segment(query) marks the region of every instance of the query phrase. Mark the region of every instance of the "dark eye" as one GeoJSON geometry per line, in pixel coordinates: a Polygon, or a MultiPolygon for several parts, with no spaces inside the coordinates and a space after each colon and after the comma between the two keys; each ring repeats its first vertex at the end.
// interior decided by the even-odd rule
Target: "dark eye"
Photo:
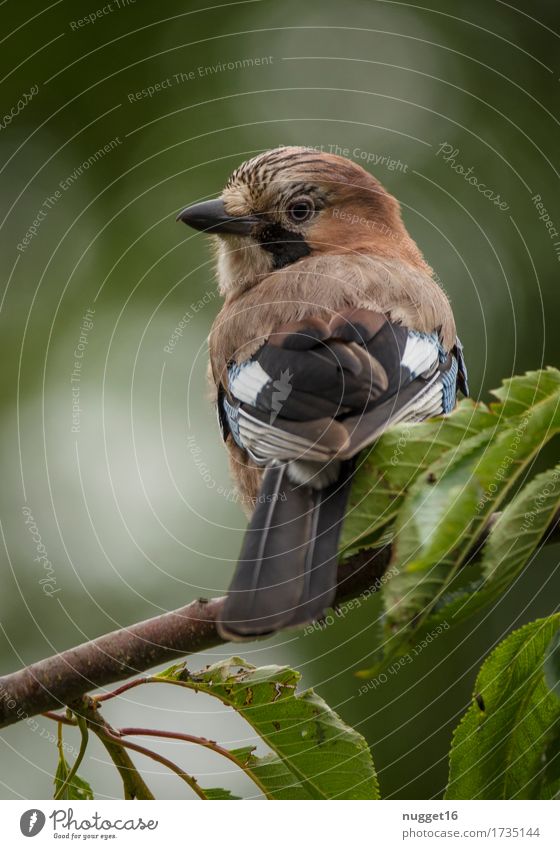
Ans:
{"type": "Polygon", "coordinates": [[[294,222],[301,223],[309,219],[314,214],[314,207],[313,202],[309,199],[300,199],[297,200],[289,206],[287,211],[289,216],[294,222]]]}

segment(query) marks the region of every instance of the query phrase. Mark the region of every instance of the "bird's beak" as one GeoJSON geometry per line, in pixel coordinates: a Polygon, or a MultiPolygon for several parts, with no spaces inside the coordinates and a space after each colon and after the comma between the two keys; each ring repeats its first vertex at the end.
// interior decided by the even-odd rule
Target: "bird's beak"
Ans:
{"type": "Polygon", "coordinates": [[[259,220],[257,216],[232,216],[226,213],[222,198],[210,200],[195,204],[186,208],[176,218],[195,229],[212,233],[225,233],[241,235],[249,235],[259,220]]]}

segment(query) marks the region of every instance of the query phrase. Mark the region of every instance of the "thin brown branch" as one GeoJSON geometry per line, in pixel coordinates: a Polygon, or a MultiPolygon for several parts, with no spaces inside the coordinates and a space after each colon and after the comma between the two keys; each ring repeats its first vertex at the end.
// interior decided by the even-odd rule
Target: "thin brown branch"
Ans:
{"type": "Polygon", "coordinates": [[[122,746],[145,756],[161,764],[180,777],[193,791],[199,798],[203,799],[207,798],[202,789],[194,778],[183,770],[177,764],[152,750],[130,741],[123,740],[119,737],[112,735],[104,735],[106,740],[110,741],[115,745],[122,746]]]}
{"type": "Polygon", "coordinates": [[[135,675],[161,663],[176,661],[190,653],[204,650],[220,643],[214,622],[221,612],[222,599],[215,599],[208,602],[196,601],[180,609],[110,633],[46,659],[0,679],[0,728],[36,714],[55,709],[67,704],[87,692],[135,675]]]}
{"type": "MultiPolygon", "coordinates": [[[[209,649],[223,643],[216,630],[216,624],[222,615],[223,598],[199,599],[179,609],[113,632],[34,664],[0,679],[0,728],[39,713],[44,713],[68,704],[90,691],[136,675],[164,662],[176,662],[187,655],[209,649]]],[[[336,603],[378,590],[391,559],[391,546],[361,551],[339,565],[336,603]]],[[[546,544],[560,540],[559,516],[556,516],[546,536],[546,544]]],[[[483,540],[473,549],[471,560],[479,556],[488,534],[483,534],[483,540]]],[[[130,688],[134,683],[100,697],[109,698],[130,688]]]]}
{"type": "MultiPolygon", "coordinates": [[[[140,673],[162,663],[177,662],[189,654],[203,651],[223,643],[216,630],[216,622],[220,619],[224,598],[200,599],[179,609],[110,633],[41,661],[0,679],[0,727],[4,727],[27,717],[52,710],[71,703],[85,693],[140,673]]],[[[377,589],[390,560],[390,546],[379,549],[360,552],[339,566],[337,601],[377,589]]]]}
{"type": "MultiPolygon", "coordinates": [[[[79,721],[87,723],[88,727],[92,729],[106,748],[122,776],[125,790],[125,798],[150,799],[154,798],[144,782],[140,774],[130,759],[125,749],[130,749],[158,762],[176,774],[202,799],[207,798],[195,778],[169,759],[145,747],[127,740],[122,739],[124,731],[112,727],[101,715],[98,700],[91,697],[85,696],[77,702],[73,709],[79,721]]],[[[129,729],[138,734],[150,734],[150,729],[129,729]]],[[[163,732],[157,736],[169,736],[163,732]]]]}
{"type": "Polygon", "coordinates": [[[112,691],[105,693],[96,695],[95,698],[98,703],[103,702],[114,698],[126,692],[139,686],[143,685],[152,681],[151,677],[143,677],[128,682],[112,691]]]}
{"type": "Polygon", "coordinates": [[[194,744],[210,750],[228,759],[240,769],[246,772],[264,794],[271,798],[269,789],[265,786],[255,774],[253,770],[247,768],[247,764],[242,761],[230,751],[222,747],[215,741],[202,737],[180,732],[142,728],[128,727],[118,729],[119,736],[144,736],[157,737],[177,740],[194,744]]]}

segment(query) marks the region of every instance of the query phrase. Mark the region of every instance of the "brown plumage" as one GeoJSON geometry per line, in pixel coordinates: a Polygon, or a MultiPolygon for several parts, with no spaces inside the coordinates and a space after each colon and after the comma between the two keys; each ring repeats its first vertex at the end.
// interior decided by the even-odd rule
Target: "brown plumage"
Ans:
{"type": "MultiPolygon", "coordinates": [[[[295,147],[268,151],[242,164],[230,177],[219,200],[187,208],[180,216],[187,224],[216,234],[218,284],[225,301],[209,337],[211,382],[226,431],[232,473],[246,505],[255,502],[261,486],[280,485],[280,466],[287,471],[282,485],[292,489],[289,516],[286,507],[277,507],[274,520],[297,528],[296,541],[282,553],[273,532],[272,511],[252,519],[253,543],[247,542],[229,601],[230,621],[222,625],[223,635],[235,638],[258,635],[319,616],[331,599],[335,587],[326,587],[313,600],[309,583],[331,571],[350,477],[343,460],[368,441],[391,422],[402,405],[425,392],[428,382],[398,395],[405,383],[417,384],[401,362],[408,331],[426,335],[437,334],[441,363],[457,342],[451,305],[402,222],[399,204],[372,175],[348,159],[295,147]],[[231,387],[236,365],[250,362],[250,379],[270,380],[256,401],[247,402],[247,386],[237,396],[231,387]],[[317,498],[323,499],[334,478],[340,485],[328,496],[334,505],[337,491],[343,491],[338,517],[334,511],[322,533],[334,552],[313,537],[321,521],[317,498]],[[356,378],[356,393],[324,419],[325,390],[317,391],[317,381],[329,389],[342,374],[341,393],[356,378]],[[292,412],[272,413],[273,389],[286,374],[300,386],[292,396],[292,412]],[[306,437],[322,421],[333,422],[298,457],[282,441],[306,437]],[[232,437],[232,406],[237,406],[242,427],[256,429],[255,441],[232,437]],[[294,505],[299,498],[302,515],[315,517],[315,524],[305,528],[294,505]],[[325,451],[329,462],[307,463],[314,450],[325,451]],[[298,576],[277,582],[284,566],[287,575],[296,568],[298,576]],[[315,560],[321,544],[328,570],[315,560]],[[262,586],[267,570],[276,577],[271,585],[262,586]],[[294,568],[300,548],[307,560],[294,568]],[[380,413],[387,398],[392,399],[389,413],[380,413]],[[297,581],[311,570],[312,578],[300,586],[297,581]],[[279,459],[270,454],[273,444],[279,444],[279,459]],[[306,387],[306,374],[315,376],[306,387]],[[269,484],[262,478],[268,468],[269,484]],[[379,374],[387,378],[381,387],[379,374]]],[[[417,419],[431,409],[424,401],[415,413],[417,419]]],[[[433,381],[434,361],[423,377],[433,381]]]]}

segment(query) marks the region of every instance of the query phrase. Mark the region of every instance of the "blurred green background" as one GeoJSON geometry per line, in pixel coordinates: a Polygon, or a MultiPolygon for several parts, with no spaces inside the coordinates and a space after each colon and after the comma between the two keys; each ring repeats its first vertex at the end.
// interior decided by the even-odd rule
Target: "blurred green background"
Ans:
{"type": "MultiPolygon", "coordinates": [[[[559,362],[559,257],[534,195],[560,228],[558,87],[560,15],[555,3],[539,0],[518,9],[497,0],[401,2],[371,0],[208,3],[135,1],[27,3],[5,0],[1,5],[0,225],[1,275],[1,533],[0,653],[2,674],[113,629],[226,589],[246,521],[231,491],[223,448],[205,390],[206,336],[220,303],[215,293],[211,255],[203,236],[174,223],[179,208],[218,193],[232,168],[256,152],[282,144],[340,146],[368,167],[401,202],[406,223],[452,299],[470,370],[472,392],[482,398],[510,374],[559,362]],[[38,583],[44,574],[22,510],[28,506],[57,581],[49,598],[38,583]],[[501,197],[504,209],[485,197],[437,153],[443,144],[453,145],[455,160],[501,197]],[[172,332],[183,318],[183,336],[166,352],[172,332]],[[380,161],[385,156],[402,164],[392,169],[380,161]]],[[[428,798],[443,792],[449,737],[469,701],[476,672],[488,650],[513,627],[555,608],[560,590],[556,547],[540,556],[495,609],[438,642],[378,690],[361,696],[353,671],[363,667],[375,646],[376,599],[319,633],[291,634],[242,648],[253,663],[289,663],[371,743],[385,797],[428,798]]],[[[137,689],[106,709],[110,722],[190,730],[232,746],[252,741],[250,728],[201,695],[137,689]]],[[[34,731],[24,724],[7,729],[1,737],[0,792],[4,798],[48,798],[57,757],[47,719],[34,731]]],[[[157,744],[207,786],[225,785],[252,795],[255,790],[225,762],[180,744],[157,744]]],[[[102,749],[94,745],[82,770],[99,798],[120,796],[119,782],[102,749]]],[[[152,789],[162,798],[184,798],[185,785],[138,758],[152,789]]],[[[193,669],[232,652],[227,646],[191,660],[193,669]]]]}

